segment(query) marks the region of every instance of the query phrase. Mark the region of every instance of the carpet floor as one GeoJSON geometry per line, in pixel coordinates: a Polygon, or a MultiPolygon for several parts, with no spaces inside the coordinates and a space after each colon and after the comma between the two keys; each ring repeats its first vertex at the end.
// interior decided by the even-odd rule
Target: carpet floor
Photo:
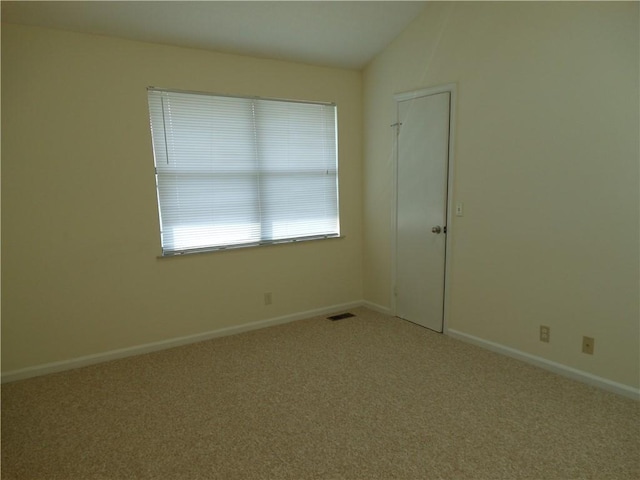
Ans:
{"type": "Polygon", "coordinates": [[[314,318],[116,361],[12,383],[2,386],[2,479],[226,479],[617,479],[640,479],[640,402],[610,393],[360,307],[354,317],[336,321],[314,318]]]}

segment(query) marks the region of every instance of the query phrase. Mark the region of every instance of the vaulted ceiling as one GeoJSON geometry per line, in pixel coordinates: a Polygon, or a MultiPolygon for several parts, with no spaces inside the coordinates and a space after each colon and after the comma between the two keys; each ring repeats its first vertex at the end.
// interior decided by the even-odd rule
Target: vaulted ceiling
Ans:
{"type": "Polygon", "coordinates": [[[2,22],[33,25],[96,34],[106,35],[149,42],[214,50],[223,52],[353,69],[361,69],[379,52],[383,49],[425,8],[427,2],[383,1],[188,1],[184,2],[164,1],[1,1],[2,22]]]}

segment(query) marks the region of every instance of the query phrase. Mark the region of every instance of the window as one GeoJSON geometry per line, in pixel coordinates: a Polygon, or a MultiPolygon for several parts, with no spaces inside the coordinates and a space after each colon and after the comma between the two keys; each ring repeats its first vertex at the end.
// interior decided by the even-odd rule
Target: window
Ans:
{"type": "Polygon", "coordinates": [[[154,153],[163,256],[201,251],[339,236],[336,106],[331,104],[235,97],[163,90],[149,88],[148,97],[154,153]]]}

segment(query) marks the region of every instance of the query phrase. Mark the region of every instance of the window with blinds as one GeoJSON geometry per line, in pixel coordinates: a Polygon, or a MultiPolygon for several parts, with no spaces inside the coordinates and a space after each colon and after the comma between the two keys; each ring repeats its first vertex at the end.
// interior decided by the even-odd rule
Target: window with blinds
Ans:
{"type": "Polygon", "coordinates": [[[148,97],[154,154],[163,256],[201,251],[339,236],[336,106],[332,104],[223,96],[148,88],[148,97]]]}

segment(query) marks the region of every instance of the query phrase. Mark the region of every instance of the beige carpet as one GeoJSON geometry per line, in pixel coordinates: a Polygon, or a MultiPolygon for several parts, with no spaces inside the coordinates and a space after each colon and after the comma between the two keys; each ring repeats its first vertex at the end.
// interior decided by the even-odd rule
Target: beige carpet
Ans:
{"type": "Polygon", "coordinates": [[[355,309],[356,317],[335,322],[316,318],[2,386],[2,479],[473,479],[640,479],[640,403],[559,376],[366,309],[355,309]]]}

